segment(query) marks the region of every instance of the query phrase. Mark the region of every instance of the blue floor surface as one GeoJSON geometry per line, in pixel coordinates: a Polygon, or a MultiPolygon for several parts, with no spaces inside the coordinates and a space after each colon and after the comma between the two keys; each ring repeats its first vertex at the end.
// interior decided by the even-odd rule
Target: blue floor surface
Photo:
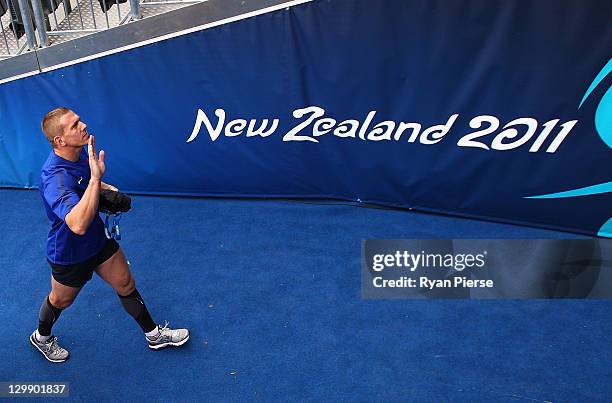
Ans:
{"type": "Polygon", "coordinates": [[[137,325],[123,310],[113,290],[96,276],[82,291],[75,304],[64,312],[53,331],[72,356],[65,364],[49,364],[27,341],[37,322],[38,306],[49,291],[49,271],[44,256],[48,225],[38,191],[0,190],[1,249],[0,318],[4,330],[0,352],[0,381],[70,381],[70,400],[79,401],[325,401],[424,401],[579,402],[610,401],[612,394],[612,303],[608,301],[564,300],[555,301],[447,300],[406,300],[372,301],[360,299],[360,240],[367,238],[536,238],[572,237],[568,234],[440,216],[339,205],[321,205],[282,201],[224,200],[134,196],[134,209],[122,219],[123,246],[140,290],[155,320],[191,328],[192,338],[183,348],[149,351],[137,325]]]}

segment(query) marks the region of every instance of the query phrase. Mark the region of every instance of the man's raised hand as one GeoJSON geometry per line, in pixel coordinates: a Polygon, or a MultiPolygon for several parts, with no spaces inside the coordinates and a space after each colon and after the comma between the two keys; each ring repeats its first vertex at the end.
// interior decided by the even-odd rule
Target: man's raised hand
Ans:
{"type": "Polygon", "coordinates": [[[95,143],[94,135],[90,135],[88,141],[88,151],[89,163],[91,174],[91,178],[94,179],[100,180],[104,174],[105,170],[104,157],[104,150],[100,151],[99,158],[96,154],[95,143]]]}

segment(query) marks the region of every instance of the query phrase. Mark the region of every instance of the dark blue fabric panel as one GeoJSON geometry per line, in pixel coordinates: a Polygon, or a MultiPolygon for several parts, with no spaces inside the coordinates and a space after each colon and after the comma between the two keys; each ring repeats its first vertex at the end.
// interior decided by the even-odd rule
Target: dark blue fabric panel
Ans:
{"type": "MultiPolygon", "coordinates": [[[[156,194],[246,196],[331,197],[436,211],[605,235],[603,227],[610,217],[612,173],[607,123],[612,96],[604,96],[612,84],[612,74],[606,74],[579,108],[587,89],[612,58],[612,8],[607,1],[546,0],[530,1],[450,0],[318,1],[175,38],[1,85],[0,90],[0,186],[37,187],[39,169],[49,149],[38,127],[44,113],[56,105],[68,106],[80,114],[107,153],[107,180],[125,191],[156,194]],[[370,112],[375,111],[363,138],[340,138],[331,132],[315,137],[311,123],[300,134],[318,141],[286,141],[285,134],[309,117],[294,118],[293,111],[314,106],[325,109],[325,119],[352,120],[363,130],[370,112]],[[216,128],[216,109],[224,109],[226,124],[234,119],[278,121],[278,126],[270,136],[220,135],[214,142],[204,124],[194,140],[187,143],[200,109],[216,128]],[[435,144],[408,141],[412,130],[406,130],[398,140],[373,141],[371,131],[382,122],[381,129],[404,122],[420,124],[420,134],[431,126],[448,124],[449,131],[435,144]],[[534,123],[534,135],[520,147],[505,150],[491,149],[505,125],[515,120],[534,123]],[[499,129],[475,140],[479,147],[460,147],[457,142],[476,129],[473,118],[486,115],[499,122],[499,129]],[[602,184],[601,192],[575,197],[529,198],[602,184]],[[577,121],[555,153],[545,152],[562,127],[577,121]],[[549,121],[557,122],[538,152],[529,152],[549,121]],[[595,118],[598,108],[602,117],[597,127],[595,118]]],[[[528,127],[518,123],[516,133],[509,132],[502,145],[521,139],[528,127]]]]}

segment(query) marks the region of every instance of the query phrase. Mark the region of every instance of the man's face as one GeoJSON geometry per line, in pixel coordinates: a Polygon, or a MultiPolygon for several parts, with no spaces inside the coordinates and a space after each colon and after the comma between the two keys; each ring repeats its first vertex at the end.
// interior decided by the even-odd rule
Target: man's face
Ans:
{"type": "Polygon", "coordinates": [[[59,144],[63,146],[74,147],[82,147],[88,143],[89,135],[87,131],[87,125],[81,121],[79,116],[71,111],[61,116],[59,122],[60,126],[63,130],[61,136],[57,136],[59,144]]]}

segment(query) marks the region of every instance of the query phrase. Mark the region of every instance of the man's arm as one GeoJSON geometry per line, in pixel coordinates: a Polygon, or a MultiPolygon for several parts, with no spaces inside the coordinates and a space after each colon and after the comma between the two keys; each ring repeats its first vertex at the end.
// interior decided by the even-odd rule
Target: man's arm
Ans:
{"type": "Polygon", "coordinates": [[[98,212],[98,208],[101,185],[101,180],[92,177],[89,182],[88,186],[80,201],[76,204],[66,216],[65,221],[71,231],[78,235],[84,235],[89,227],[95,216],[98,212]]]}
{"type": "Polygon", "coordinates": [[[100,152],[99,160],[96,154],[94,136],[90,136],[88,146],[89,163],[91,172],[91,178],[87,188],[81,199],[71,210],[65,217],[65,221],[71,231],[78,235],[84,235],[95,217],[98,213],[98,205],[102,183],[101,179],[105,171],[104,156],[104,151],[100,152]]]}

